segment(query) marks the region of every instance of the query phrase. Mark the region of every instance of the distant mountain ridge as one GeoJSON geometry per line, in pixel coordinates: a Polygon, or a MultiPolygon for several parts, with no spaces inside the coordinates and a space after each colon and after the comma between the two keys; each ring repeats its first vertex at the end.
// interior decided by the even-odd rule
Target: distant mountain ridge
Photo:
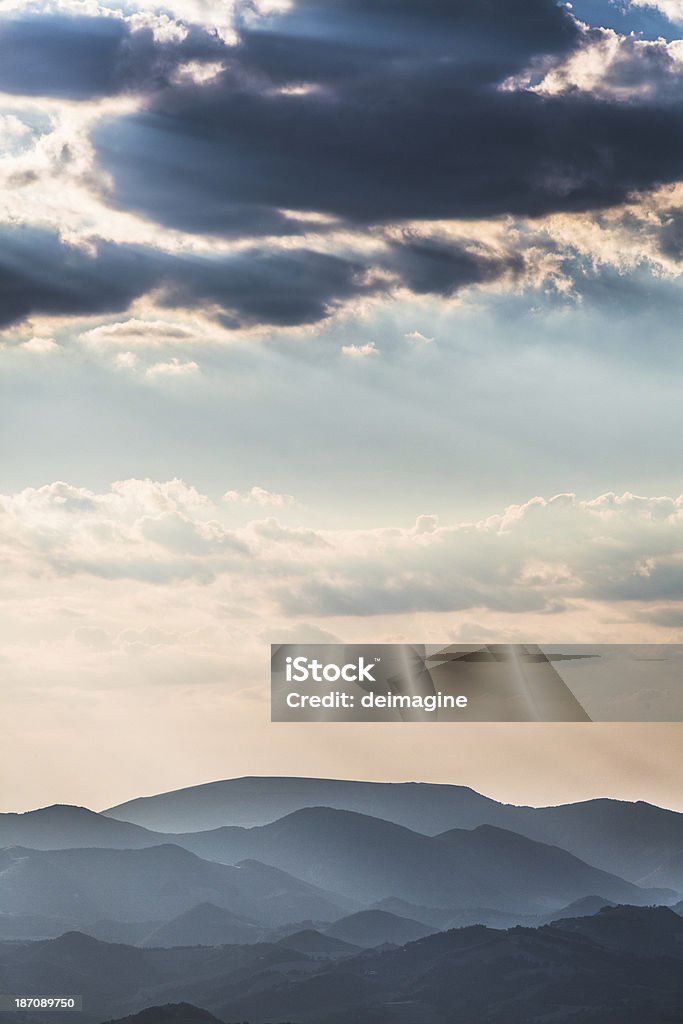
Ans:
{"type": "Polygon", "coordinates": [[[333,920],[354,907],[354,902],[328,893],[277,868],[248,859],[233,867],[206,861],[177,846],[167,845],[138,850],[78,849],[73,850],[37,851],[15,847],[0,851],[0,905],[5,913],[28,916],[39,914],[71,922],[72,927],[105,918],[135,922],[175,917],[204,902],[210,902],[246,918],[253,918],[272,927],[286,923],[304,914],[312,918],[333,920]]]}
{"type": "Polygon", "coordinates": [[[250,829],[228,828],[175,839],[223,863],[233,863],[247,856],[274,865],[310,883],[368,904],[384,897],[399,896],[407,901],[428,906],[484,906],[534,913],[545,912],[597,891],[616,902],[662,902],[663,893],[644,891],[610,873],[596,869],[563,850],[490,826],[454,832],[435,837],[422,835],[397,824],[358,813],[322,807],[302,809],[268,825],[250,829]]]}
{"type": "MultiPolygon", "coordinates": [[[[246,828],[235,824],[191,833],[156,833],[142,826],[80,808],[59,805],[24,814],[0,815],[0,845],[20,841],[0,854],[0,937],[50,937],[77,927],[99,937],[127,942],[173,945],[256,941],[271,929],[304,920],[321,923],[322,929],[346,914],[373,909],[385,910],[430,929],[482,923],[495,928],[553,920],[565,909],[596,893],[606,903],[673,904],[680,899],[681,889],[641,886],[568,851],[570,845],[592,848],[603,862],[650,858],[648,879],[661,878],[681,861],[680,825],[683,816],[644,805],[598,801],[533,811],[536,832],[560,833],[564,843],[542,841],[494,824],[452,828],[429,835],[384,818],[326,806],[303,807],[265,825],[246,828]],[[383,901],[398,901],[398,906],[381,905],[383,901]]],[[[420,804],[423,791],[431,816],[439,802],[461,803],[461,788],[350,784],[353,799],[390,800],[420,804]]],[[[531,811],[497,804],[465,789],[466,809],[484,805],[489,816],[531,811]]],[[[317,793],[317,780],[291,780],[290,797],[317,793]]],[[[281,793],[281,780],[259,780],[259,787],[273,783],[269,808],[281,793]]],[[[322,780],[322,788],[343,796],[347,783],[322,780]]],[[[226,785],[244,798],[240,780],[226,785]]],[[[221,795],[223,783],[208,789],[221,795]]],[[[181,791],[183,801],[196,791],[181,791]]]]}
{"type": "Polygon", "coordinates": [[[487,805],[501,806],[467,787],[417,783],[380,783],[298,777],[255,777],[218,781],[125,802],[102,812],[105,816],[140,825],[158,832],[193,832],[217,828],[227,824],[245,827],[264,825],[295,811],[312,806],[323,806],[386,818],[426,834],[443,831],[450,823],[442,824],[445,813],[456,814],[463,827],[480,823],[481,808],[487,805]]]}
{"type": "Polygon", "coordinates": [[[471,829],[483,824],[498,826],[542,842],[557,845],[593,865],[639,884],[683,890],[683,814],[640,801],[634,803],[605,798],[542,808],[502,804],[465,786],[425,783],[383,783],[307,778],[249,777],[210,783],[129,801],[108,809],[103,815],[153,830],[172,833],[205,831],[227,825],[249,827],[267,824],[305,807],[322,806],[362,813],[389,821],[432,836],[454,828],[471,829]]]}
{"type": "Polygon", "coordinates": [[[673,888],[683,893],[683,814],[648,804],[599,799],[553,807],[537,808],[500,804],[465,787],[419,783],[368,783],[331,780],[256,777],[222,781],[132,801],[99,814],[85,809],[59,805],[21,814],[0,814],[0,846],[19,845],[37,849],[83,846],[136,849],[171,841],[211,858],[212,829],[253,827],[271,823],[294,811],[315,805],[362,813],[402,825],[427,835],[490,824],[564,849],[592,865],[643,886],[673,888]]]}
{"type": "Polygon", "coordinates": [[[35,849],[51,849],[99,846],[104,848],[135,849],[162,843],[157,834],[137,825],[113,819],[80,806],[58,804],[23,813],[10,813],[0,814],[0,848],[8,846],[20,846],[35,849]]]}

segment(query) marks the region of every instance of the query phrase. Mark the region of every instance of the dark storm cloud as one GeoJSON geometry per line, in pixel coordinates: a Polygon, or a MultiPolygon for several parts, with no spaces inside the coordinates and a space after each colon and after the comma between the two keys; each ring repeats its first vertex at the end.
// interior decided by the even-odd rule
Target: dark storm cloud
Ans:
{"type": "Polygon", "coordinates": [[[399,283],[418,293],[450,294],[470,285],[488,282],[520,269],[521,261],[499,257],[486,251],[472,253],[457,245],[408,235],[404,243],[391,243],[371,264],[349,256],[332,255],[306,249],[266,250],[254,248],[231,255],[210,258],[164,253],[151,248],[100,242],[94,251],[64,245],[57,236],[44,231],[17,228],[0,232],[0,329],[33,315],[84,316],[124,311],[137,298],[154,289],[160,305],[179,308],[208,308],[225,327],[262,324],[285,326],[317,322],[327,316],[336,305],[353,297],[386,292],[399,283]],[[376,265],[391,273],[391,282],[368,273],[376,265]]]}
{"type": "Polygon", "coordinates": [[[330,306],[356,295],[371,291],[362,281],[363,265],[349,259],[306,250],[270,251],[252,250],[223,260],[181,259],[177,270],[169,278],[166,301],[168,305],[197,307],[216,303],[226,311],[217,317],[225,326],[236,327],[242,324],[264,323],[285,326],[316,322],[326,316],[330,306]]]}
{"type": "Polygon", "coordinates": [[[111,312],[125,309],[133,299],[155,284],[156,276],[148,260],[128,249],[107,245],[101,247],[97,259],[83,250],[64,246],[56,235],[40,230],[5,228],[0,235],[0,327],[5,327],[34,314],[67,315],[90,315],[105,311],[111,312]]]}
{"type": "Polygon", "coordinates": [[[418,5],[405,0],[296,0],[286,13],[260,23],[256,28],[242,25],[239,58],[241,68],[261,72],[269,81],[281,84],[295,78],[329,83],[360,75],[371,77],[380,73],[395,76],[398,69],[428,68],[439,62],[449,63],[449,74],[495,82],[537,54],[561,54],[570,50],[580,36],[573,19],[551,0],[424,0],[418,5]]]}
{"type": "Polygon", "coordinates": [[[496,280],[508,274],[518,276],[525,268],[524,257],[519,254],[499,256],[481,249],[472,251],[446,241],[407,234],[403,242],[392,247],[387,267],[393,270],[410,290],[419,294],[435,294],[448,295],[468,285],[480,284],[496,280]]]}
{"type": "Polygon", "coordinates": [[[217,259],[170,255],[151,249],[100,242],[95,253],[63,245],[56,236],[38,230],[8,229],[0,234],[0,328],[34,315],[88,315],[124,311],[134,299],[153,289],[160,289],[159,303],[171,307],[219,306],[218,319],[229,325],[260,323],[284,325],[314,322],[325,316],[329,305],[364,291],[364,284],[357,279],[362,266],[346,259],[305,250],[267,253],[255,250],[217,259]]]}
{"type": "MultiPolygon", "coordinates": [[[[113,204],[143,212],[164,224],[196,231],[263,233],[277,210],[320,211],[359,225],[412,218],[485,217],[506,214],[535,216],[554,211],[590,210],[618,203],[634,190],[677,179],[683,172],[683,112],[675,94],[624,103],[572,90],[557,98],[499,88],[508,76],[535,62],[561,57],[592,40],[591,33],[582,33],[567,11],[550,0],[434,0],[416,5],[397,0],[299,0],[287,13],[243,30],[224,73],[210,84],[178,86],[158,93],[143,113],[103,124],[94,135],[101,162],[114,178],[113,204]],[[304,84],[307,91],[281,91],[304,84]]],[[[648,57],[632,53],[617,73],[624,77],[648,73],[648,57]]]]}
{"type": "Polygon", "coordinates": [[[162,87],[180,63],[195,60],[217,60],[225,48],[216,38],[201,30],[193,29],[183,41],[156,42],[148,27],[133,31],[127,23],[116,18],[54,15],[33,16],[7,19],[0,24],[0,90],[23,95],[59,97],[80,100],[116,94],[126,89],[162,87]]]}
{"type": "Polygon", "coordinates": [[[411,218],[475,218],[507,214],[538,216],[553,211],[588,210],[618,203],[634,190],[677,179],[683,172],[683,110],[651,104],[624,105],[577,96],[549,99],[529,93],[470,92],[463,86],[452,87],[445,71],[424,82],[414,82],[410,97],[382,95],[385,82],[368,83],[368,92],[346,90],[344,97],[269,95],[241,91],[232,84],[163,94],[154,112],[100,129],[95,136],[103,164],[114,175],[116,204],[137,209],[165,224],[189,230],[222,232],[248,228],[250,210],[255,212],[252,230],[259,231],[267,209],[315,210],[362,224],[411,218]]]}

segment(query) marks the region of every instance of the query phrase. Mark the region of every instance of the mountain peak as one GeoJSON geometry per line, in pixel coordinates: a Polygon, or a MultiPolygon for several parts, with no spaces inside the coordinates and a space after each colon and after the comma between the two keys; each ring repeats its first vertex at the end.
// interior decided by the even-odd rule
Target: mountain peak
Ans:
{"type": "Polygon", "coordinates": [[[71,804],[55,803],[23,812],[19,812],[11,816],[23,819],[34,818],[51,819],[63,817],[74,818],[100,818],[101,816],[96,812],[84,806],[71,804]]]}

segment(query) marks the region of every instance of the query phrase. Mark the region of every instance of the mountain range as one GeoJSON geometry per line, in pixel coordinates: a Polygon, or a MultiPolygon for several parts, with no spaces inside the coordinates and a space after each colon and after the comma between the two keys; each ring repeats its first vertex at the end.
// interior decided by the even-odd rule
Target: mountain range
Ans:
{"type": "Polygon", "coordinates": [[[205,831],[227,825],[250,827],[267,824],[303,808],[321,806],[357,812],[390,821],[426,835],[435,835],[454,828],[471,829],[481,825],[494,825],[564,849],[595,866],[615,873],[636,884],[683,888],[683,814],[646,803],[599,799],[541,808],[503,804],[463,786],[425,783],[384,783],[306,778],[248,777],[210,783],[129,801],[103,811],[104,816],[164,833],[205,831]]]}
{"type": "MultiPolygon", "coordinates": [[[[130,1024],[276,1024],[465,1024],[658,1024],[683,1019],[683,815],[647,804],[600,800],[547,808],[506,806],[463,787],[276,778],[231,780],[135,801],[101,813],[64,804],[0,817],[0,991],[64,992],[84,995],[81,1024],[97,1024],[118,1017],[130,1024]]],[[[23,1024],[44,1024],[40,1015],[7,1017],[23,1024]]]]}
{"type": "Polygon", "coordinates": [[[683,814],[645,803],[600,799],[554,807],[538,808],[502,804],[462,786],[415,783],[396,784],[320,779],[290,779],[259,777],[221,781],[131,801],[98,814],[81,807],[55,806],[21,814],[0,814],[0,846],[18,845],[36,849],[87,846],[133,849],[170,841],[191,847],[201,856],[210,851],[214,838],[209,831],[231,826],[246,828],[272,823],[299,809],[319,807],[353,811],[399,824],[424,835],[436,835],[457,828],[467,830],[489,824],[564,849],[592,865],[614,873],[638,885],[683,889],[683,814]]]}
{"type": "MultiPolygon", "coordinates": [[[[544,924],[591,897],[600,906],[611,903],[672,905],[681,900],[680,867],[683,856],[682,814],[644,804],[605,800],[538,809],[499,804],[464,787],[347,782],[334,780],[260,778],[231,780],[135,801],[103,813],[64,804],[0,817],[0,938],[50,938],[74,928],[104,940],[144,945],[247,943],[268,939],[275,929],[324,932],[348,914],[380,910],[428,931],[479,924],[495,928],[544,924]],[[305,800],[323,800],[373,809],[374,813],[321,804],[289,809],[305,800]],[[179,824],[212,825],[219,819],[220,826],[181,832],[179,824]],[[506,820],[507,825],[478,822],[481,817],[506,820]],[[159,832],[148,826],[161,824],[176,831],[159,832]],[[275,820],[252,824],[275,814],[275,820]],[[125,812],[138,820],[122,820],[125,812]]],[[[389,930],[380,941],[394,942],[389,930]]]]}
{"type": "MultiPolygon", "coordinates": [[[[97,1024],[118,1017],[135,1024],[212,1024],[210,1014],[219,1021],[288,1022],[299,1024],[427,1024],[523,1024],[551,1020],[556,1024],[657,1024],[680,1020],[683,1003],[683,919],[666,908],[605,907],[595,916],[571,919],[538,928],[491,929],[479,926],[438,933],[400,947],[367,951],[337,959],[321,959],[279,944],[162,949],[142,949],[104,943],[74,932],[46,942],[0,943],[3,986],[7,991],[23,991],[39,974],[51,991],[83,993],[82,1024],[97,1024]]],[[[39,1024],[50,1024],[52,1017],[38,1011],[32,1018],[39,1024]]]]}
{"type": "Polygon", "coordinates": [[[332,921],[354,906],[354,902],[325,892],[274,867],[249,860],[230,866],[205,861],[178,846],[165,845],[139,850],[85,849],[42,851],[13,847],[0,851],[0,907],[3,913],[18,916],[39,915],[75,924],[106,919],[134,922],[170,919],[208,901],[241,916],[257,920],[272,927],[304,916],[332,921]]]}
{"type": "MultiPolygon", "coordinates": [[[[524,915],[546,914],[593,893],[613,902],[640,904],[675,902],[676,891],[642,888],[580,860],[568,852],[494,826],[452,830],[437,836],[426,836],[391,822],[353,812],[320,807],[300,810],[270,824],[249,829],[228,826],[207,832],[163,836],[149,832],[135,833],[135,839],[146,844],[136,849],[102,847],[66,848],[72,820],[76,819],[76,841],[82,841],[85,820],[93,841],[112,841],[111,822],[104,818],[104,839],[97,835],[95,815],[63,809],[64,827],[60,828],[58,814],[50,814],[61,849],[36,850],[15,846],[0,851],[0,910],[16,918],[48,917],[76,929],[101,920],[165,923],[205,902],[252,922],[274,926],[306,918],[330,923],[349,911],[367,909],[380,899],[397,897],[412,904],[460,910],[476,907],[524,915]]],[[[7,935],[7,924],[0,917],[0,926],[7,935]]],[[[226,932],[226,938],[236,938],[238,933],[226,932]]]]}

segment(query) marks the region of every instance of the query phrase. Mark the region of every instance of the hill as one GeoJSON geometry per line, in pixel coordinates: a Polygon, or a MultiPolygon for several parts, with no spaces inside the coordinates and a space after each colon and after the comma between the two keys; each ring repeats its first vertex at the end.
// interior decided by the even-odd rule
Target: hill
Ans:
{"type": "Polygon", "coordinates": [[[350,955],[359,952],[361,947],[350,942],[334,937],[330,931],[324,934],[314,929],[304,929],[279,939],[278,944],[312,956],[319,956],[332,957],[350,955]]]}
{"type": "Polygon", "coordinates": [[[567,906],[547,916],[545,920],[537,922],[540,923],[552,923],[567,918],[578,918],[588,916],[592,916],[596,914],[606,907],[612,907],[616,905],[602,896],[590,895],[573,902],[567,906]]]}
{"type": "MultiPolygon", "coordinates": [[[[9,991],[20,991],[38,974],[51,991],[78,991],[85,996],[81,1024],[95,1024],[116,1018],[141,1024],[178,1024],[186,1013],[189,1024],[195,1024],[195,1008],[202,1007],[220,1021],[291,1022],[298,1024],[453,1024],[470,1020],[488,1024],[526,1024],[548,1020],[556,1024],[659,1024],[679,1019],[683,997],[683,919],[665,908],[618,907],[605,909],[597,915],[537,928],[489,929],[481,926],[439,933],[391,950],[374,950],[334,960],[314,959],[280,944],[162,949],[141,949],[102,943],[75,932],[41,943],[0,943],[3,984],[9,991]],[[166,1004],[190,1004],[190,1010],[169,1010],[166,1004]],[[136,1019],[145,1007],[149,1017],[136,1019]]],[[[33,1024],[51,1024],[53,1014],[35,1012],[33,1024]]],[[[214,1024],[204,1017],[196,1024],[214,1024]]]]}
{"type": "Polygon", "coordinates": [[[424,833],[436,833],[458,823],[467,828],[483,822],[481,816],[489,806],[492,812],[498,804],[466,787],[414,783],[398,784],[307,778],[267,777],[248,777],[214,782],[126,802],[102,812],[107,816],[122,821],[133,822],[151,830],[170,833],[202,831],[228,825],[251,827],[266,824],[302,808],[321,806],[353,811],[387,819],[424,833]]]}
{"type": "Polygon", "coordinates": [[[106,1022],[106,1024],[222,1024],[214,1016],[207,1011],[187,1003],[176,1003],[163,1006],[150,1007],[133,1015],[113,1021],[106,1022]]]}
{"type": "Polygon", "coordinates": [[[655,957],[661,956],[683,959],[683,934],[680,917],[668,908],[648,908],[621,906],[603,907],[597,914],[576,918],[569,918],[555,922],[554,927],[576,935],[585,936],[595,944],[626,953],[655,957]]]}
{"type": "Polygon", "coordinates": [[[194,843],[194,838],[211,841],[211,856],[228,864],[246,856],[271,864],[325,889],[370,905],[386,897],[396,897],[421,906],[462,908],[482,907],[528,914],[546,913],[597,891],[616,902],[643,903],[661,902],[660,894],[646,892],[612,874],[594,868],[567,852],[488,825],[472,830],[455,830],[432,838],[382,819],[329,808],[309,808],[293,813],[273,823],[251,829],[227,828],[196,837],[178,836],[177,841],[194,843]]]}
{"type": "Polygon", "coordinates": [[[367,910],[344,917],[325,930],[327,935],[341,939],[358,947],[365,948],[380,946],[385,944],[402,945],[424,937],[436,930],[419,922],[382,910],[367,910]]]}
{"type": "Polygon", "coordinates": [[[166,833],[203,831],[228,826],[249,827],[263,825],[306,807],[323,806],[382,818],[424,834],[434,835],[456,828],[469,830],[481,825],[498,826],[547,844],[560,846],[586,862],[637,884],[672,888],[683,892],[683,814],[645,803],[600,799],[543,808],[502,804],[463,786],[420,783],[380,783],[308,778],[250,777],[215,782],[130,801],[104,811],[105,816],[166,833]]]}
{"type": "Polygon", "coordinates": [[[683,995],[683,965],[681,958],[682,921],[666,909],[617,908],[619,920],[615,927],[619,942],[608,945],[592,936],[589,926],[595,918],[581,918],[585,926],[579,935],[569,929],[547,926],[537,929],[519,928],[503,931],[474,927],[433,935],[398,949],[359,956],[332,966],[309,978],[293,978],[284,986],[220,1004],[219,1011],[225,1019],[238,1019],[248,1011],[251,1024],[277,1019],[294,1020],[303,1024],[338,1024],[351,1020],[364,1024],[451,1024],[470,1021],[485,1024],[523,1024],[551,1020],[556,1024],[658,1024],[679,1019],[683,995]],[[655,955],[633,951],[644,929],[664,935],[655,955]]]}
{"type": "MultiPolygon", "coordinates": [[[[268,977],[270,985],[281,981],[280,966],[307,962],[307,958],[294,950],[270,944],[166,949],[141,949],[119,944],[104,943],[78,932],[70,932],[54,940],[29,943],[0,943],[3,984],[10,991],[24,991],[39,978],[46,991],[82,994],[84,1010],[77,1016],[82,1024],[98,1024],[106,1019],[136,1017],[145,1007],[154,1007],[149,1011],[151,1020],[165,1020],[163,1015],[175,1012],[160,1004],[177,1003],[205,1004],[213,1013],[211,993],[215,990],[245,993],[251,978],[268,977]]],[[[51,1011],[31,1013],[31,1021],[51,1023],[55,1015],[51,1011]]]]}
{"type": "Polygon", "coordinates": [[[164,843],[165,839],[137,825],[113,819],[82,807],[67,805],[54,805],[20,814],[10,813],[0,814],[0,847],[19,846],[34,849],[58,849],[88,847],[97,847],[115,849],[137,849],[164,843]]]}
{"type": "Polygon", "coordinates": [[[274,867],[249,860],[232,867],[205,861],[173,844],[140,850],[112,850],[92,849],[45,851],[12,848],[0,851],[0,905],[10,914],[29,916],[40,914],[72,922],[72,927],[105,918],[131,922],[169,919],[207,902],[272,927],[299,918],[302,913],[312,918],[334,920],[353,907],[349,902],[331,895],[274,867]]]}
{"type": "Polygon", "coordinates": [[[228,944],[241,944],[258,941],[263,930],[255,923],[228,910],[208,902],[204,902],[193,907],[167,922],[160,925],[148,933],[138,944],[149,947],[166,947],[203,945],[210,946],[228,944]]]}

